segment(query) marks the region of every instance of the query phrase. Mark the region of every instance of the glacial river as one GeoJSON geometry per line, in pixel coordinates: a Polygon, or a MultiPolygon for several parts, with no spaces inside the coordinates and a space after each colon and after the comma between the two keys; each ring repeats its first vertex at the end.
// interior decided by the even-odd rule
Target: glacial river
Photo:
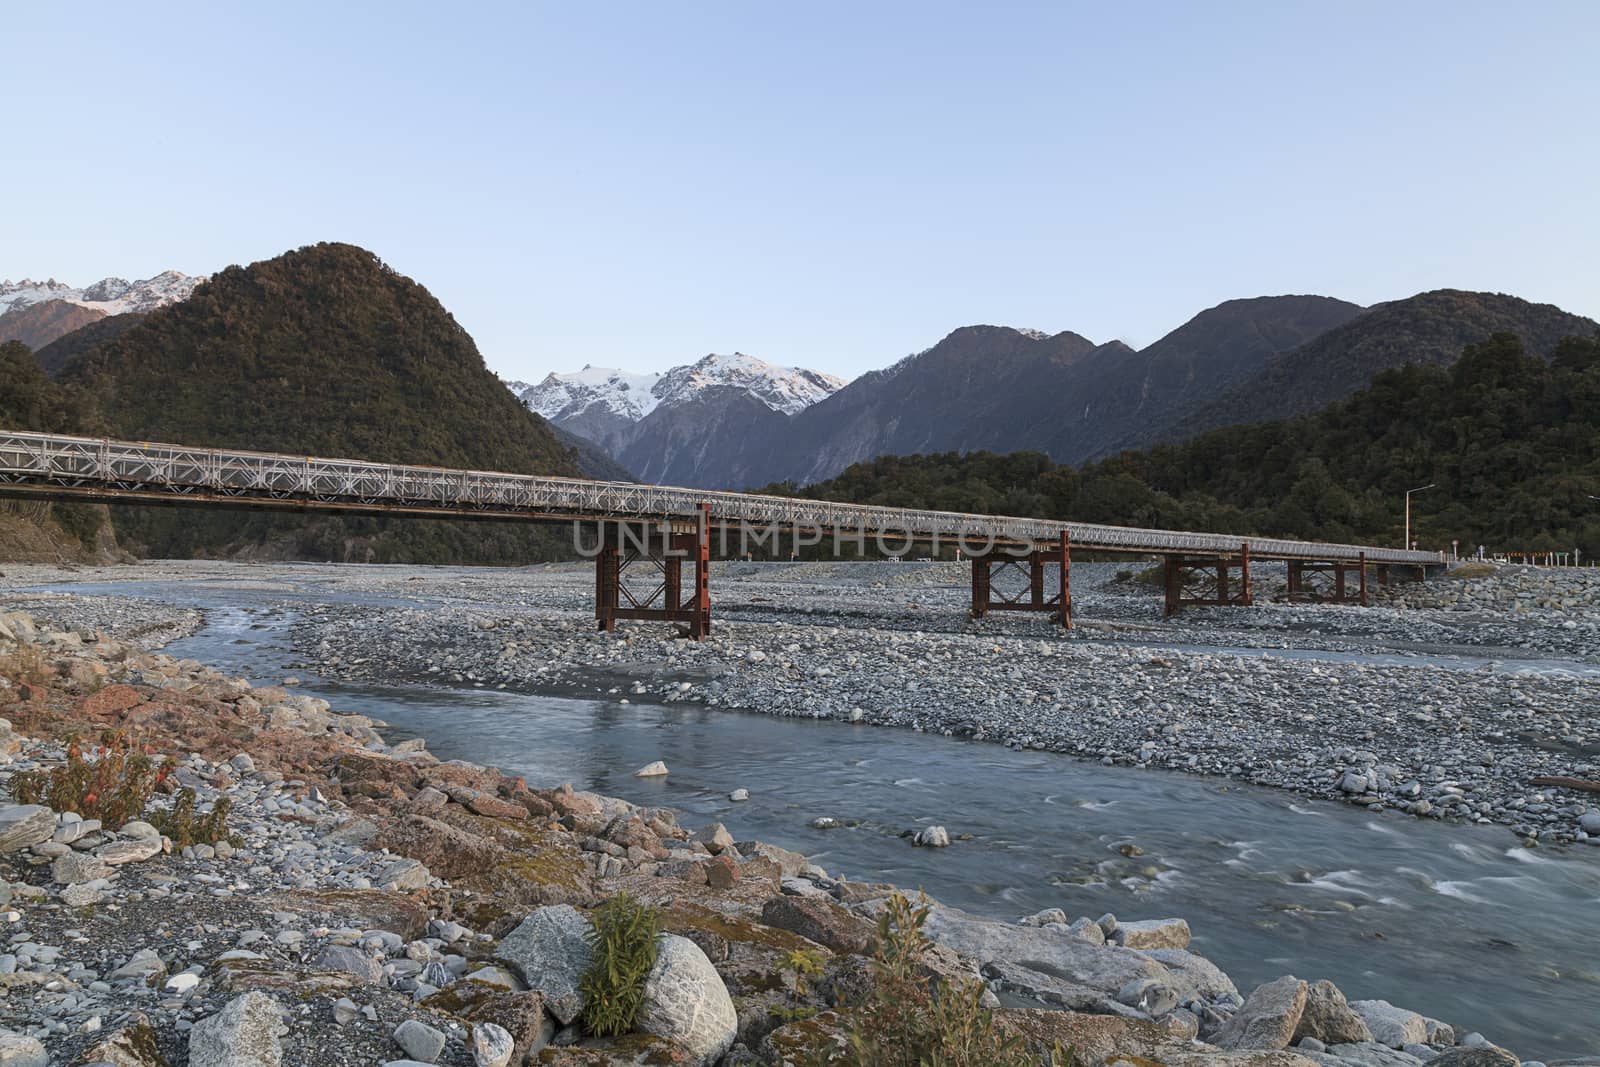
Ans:
{"type": "Polygon", "coordinates": [[[944,902],[1002,919],[1060,906],[1071,916],[1186,917],[1194,931],[1195,949],[1221,965],[1244,991],[1284,973],[1333,981],[1353,999],[1383,998],[1483,1034],[1531,1059],[1600,1055],[1600,848],[1525,849],[1503,828],[1455,826],[1163,771],[1143,771],[899,730],[671,705],[624,703],[621,695],[576,699],[466,688],[382,688],[322,682],[302,669],[288,642],[294,607],[280,595],[179,584],[138,587],[117,583],[93,591],[154,597],[206,608],[207,626],[166,649],[266,685],[293,674],[340,710],[370,714],[389,722],[393,741],[420,735],[437,756],[489,763],[546,787],[570,780],[576,787],[681,810],[686,825],[722,820],[738,838],[757,838],[807,853],[832,872],[923,889],[944,902]],[[969,837],[941,851],[913,848],[900,833],[932,822],[969,837]],[[672,770],[665,779],[639,780],[631,772],[659,758],[672,770]],[[813,830],[810,820],[823,815],[853,824],[836,830],[813,830]],[[726,799],[739,786],[751,790],[748,803],[726,799]]]}

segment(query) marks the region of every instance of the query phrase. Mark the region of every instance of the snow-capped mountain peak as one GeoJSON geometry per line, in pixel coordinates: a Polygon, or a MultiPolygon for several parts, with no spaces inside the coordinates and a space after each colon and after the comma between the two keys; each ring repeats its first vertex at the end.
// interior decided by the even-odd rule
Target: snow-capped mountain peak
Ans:
{"type": "Polygon", "coordinates": [[[708,389],[725,385],[745,390],[773,410],[792,416],[846,384],[842,379],[806,369],[777,366],[741,353],[707,355],[693,364],[676,367],[664,373],[638,373],[588,365],[578,372],[550,374],[536,385],[508,383],[529,408],[548,419],[563,423],[585,415],[608,415],[636,423],[662,405],[675,405],[688,401],[708,389]]]}
{"type": "Polygon", "coordinates": [[[0,281],[0,313],[45,301],[57,300],[100,311],[110,315],[132,312],[146,312],[187,298],[206,277],[188,275],[175,271],[166,271],[151,278],[131,282],[124,278],[108,277],[80,290],[58,280],[35,281],[25,278],[18,282],[0,281]]]}
{"type": "Polygon", "coordinates": [[[680,403],[709,388],[727,386],[743,389],[772,409],[787,415],[794,415],[846,385],[843,379],[807,369],[777,366],[755,357],[736,352],[730,355],[709,354],[692,365],[674,368],[663,375],[654,390],[659,403],[680,403]]]}
{"type": "Polygon", "coordinates": [[[527,407],[545,418],[558,421],[575,417],[595,409],[636,422],[653,410],[657,403],[653,390],[661,378],[661,374],[638,374],[616,369],[586,365],[581,371],[563,374],[553,372],[537,384],[517,391],[527,407]]]}

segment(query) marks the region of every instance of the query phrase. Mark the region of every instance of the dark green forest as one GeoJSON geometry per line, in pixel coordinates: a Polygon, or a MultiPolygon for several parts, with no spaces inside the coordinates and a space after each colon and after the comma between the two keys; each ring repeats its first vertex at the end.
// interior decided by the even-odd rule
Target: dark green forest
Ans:
{"type": "Polygon", "coordinates": [[[1325,540],[1401,543],[1405,490],[1432,483],[1438,488],[1413,496],[1413,539],[1440,550],[1459,538],[1464,555],[1481,543],[1496,551],[1582,550],[1587,557],[1600,558],[1600,502],[1587,497],[1600,494],[1600,338],[1569,338],[1557,344],[1548,361],[1527,354],[1517,336],[1498,333],[1448,366],[1412,365],[1381,373],[1366,389],[1316,414],[1213,431],[1186,443],[1127,453],[1080,469],[1057,465],[1040,453],[981,453],[879,458],[802,490],[781,484],[766,491],[863,503],[1325,540]]]}
{"type": "MultiPolygon", "coordinates": [[[[201,285],[189,299],[151,313],[135,325],[109,334],[65,363],[53,385],[21,345],[5,348],[6,383],[0,386],[0,421],[9,426],[315,455],[529,473],[576,474],[576,456],[489,371],[470,336],[426,289],[356,246],[324,242],[244,267],[229,267],[201,285]]],[[[322,515],[293,516],[190,509],[117,507],[112,513],[120,541],[139,554],[177,558],[227,554],[384,562],[519,563],[565,552],[565,540],[552,530],[507,523],[425,522],[322,515]]]]}

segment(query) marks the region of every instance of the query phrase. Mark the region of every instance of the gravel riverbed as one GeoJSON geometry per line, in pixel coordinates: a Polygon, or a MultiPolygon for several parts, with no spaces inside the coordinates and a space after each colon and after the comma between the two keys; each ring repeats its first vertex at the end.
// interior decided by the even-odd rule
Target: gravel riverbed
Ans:
{"type": "MultiPolygon", "coordinates": [[[[1270,602],[1282,571],[1258,567],[1258,607],[1192,611],[1164,621],[1157,593],[1126,565],[1080,564],[1073,569],[1078,628],[1066,635],[1040,617],[1003,615],[966,619],[966,571],[957,564],[891,563],[717,564],[713,572],[714,631],[703,643],[682,640],[662,624],[624,624],[615,635],[596,632],[591,616],[592,575],[579,565],[489,569],[160,563],[83,572],[79,581],[191,581],[306,594],[296,604],[295,643],[310,670],[335,679],[607,694],[631,701],[693,702],[772,714],[897,726],[1116,763],[1221,776],[1428,817],[1503,824],[1530,841],[1600,843],[1600,805],[1592,793],[1533,783],[1536,779],[1600,777],[1600,571],[1505,569],[1490,576],[1376,588],[1376,607],[1287,605],[1270,602]]],[[[48,568],[7,568],[19,584],[61,580],[48,568]]]]}
{"type": "MultiPolygon", "coordinates": [[[[259,687],[149,650],[200,623],[199,612],[147,599],[12,589],[0,599],[0,705],[0,917],[9,935],[0,959],[0,1063],[212,1067],[440,1063],[776,1065],[835,1029],[865,974],[870,924],[891,888],[843,881],[785,849],[735,840],[721,825],[680,829],[672,812],[562,788],[537,789],[486,767],[434,759],[420,740],[390,744],[379,721],[279,687],[259,687]],[[665,971],[646,985],[649,1021],[631,1044],[592,1040],[573,1027],[562,991],[578,972],[582,912],[621,888],[666,909],[665,971]],[[172,777],[142,819],[111,826],[73,812],[11,802],[19,774],[59,767],[68,755],[62,738],[115,725],[174,758],[172,777]],[[817,1019],[781,1025],[794,996],[780,976],[784,951],[811,945],[825,961],[823,978],[805,996],[817,1019]],[[183,789],[203,812],[229,802],[228,838],[185,846],[163,832],[183,789]]],[[[601,636],[581,619],[581,574],[570,568],[499,572],[175,566],[161,573],[314,596],[289,599],[306,663],[328,675],[475,686],[603,689],[618,700],[681,701],[914,726],[1106,759],[1238,776],[1430,814],[1506,822],[1549,840],[1599,837],[1582,792],[1525,790],[1519,775],[1593,772],[1566,752],[1594,746],[1591,732],[1553,746],[1528,723],[1565,716],[1561,729],[1592,731],[1593,680],[1415,666],[1381,667],[1212,653],[1052,635],[1042,621],[897,631],[856,592],[914,589],[915,607],[891,606],[893,618],[954,598],[937,572],[890,571],[864,584],[858,567],[772,581],[759,570],[722,576],[744,603],[707,643],[671,640],[645,626],[601,636]],[[1301,781],[1271,778],[1311,745],[1331,765],[1301,781]],[[795,593],[808,582],[823,588],[802,608],[795,593]]],[[[999,1025],[1025,1036],[1072,1043],[1086,1065],[1150,1059],[1177,1067],[1517,1067],[1518,1058],[1473,1031],[1323,983],[1283,976],[1244,995],[1215,965],[1192,952],[1184,919],[1070,916],[1057,908],[1003,922],[935,904],[927,929],[939,948],[928,964],[952,980],[982,980],[999,1025]]],[[[1220,626],[1197,616],[1154,632],[1216,641],[1220,626]]],[[[1096,597],[1139,602],[1110,580],[1096,597]]],[[[942,848],[950,838],[935,826],[917,844],[942,848]]]]}

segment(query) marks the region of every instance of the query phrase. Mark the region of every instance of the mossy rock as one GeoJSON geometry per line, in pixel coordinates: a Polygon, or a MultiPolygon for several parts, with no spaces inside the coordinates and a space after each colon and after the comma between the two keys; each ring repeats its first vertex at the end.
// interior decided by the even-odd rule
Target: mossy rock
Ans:
{"type": "Polygon", "coordinates": [[[96,1042],[82,1057],[83,1063],[104,1061],[115,1064],[119,1067],[170,1067],[169,1061],[162,1055],[154,1028],[147,1022],[138,1022],[116,1031],[96,1042]]]}
{"type": "Polygon", "coordinates": [[[693,904],[680,902],[662,910],[663,930],[685,936],[702,931],[721,937],[732,946],[743,945],[778,953],[800,950],[819,952],[825,956],[832,955],[828,950],[799,935],[742,918],[727,915],[693,904]]]}
{"type": "Polygon", "coordinates": [[[693,1064],[697,1061],[690,1053],[675,1043],[653,1035],[632,1033],[613,1038],[592,1040],[578,1046],[560,1048],[548,1046],[528,1062],[543,1067],[679,1067],[693,1064]]]}
{"type": "Polygon", "coordinates": [[[817,1052],[831,1048],[844,1048],[847,1042],[841,1017],[835,1012],[825,1012],[809,1018],[790,1022],[769,1032],[761,1041],[761,1053],[780,1064],[794,1064],[808,1062],[817,1052]]]}

